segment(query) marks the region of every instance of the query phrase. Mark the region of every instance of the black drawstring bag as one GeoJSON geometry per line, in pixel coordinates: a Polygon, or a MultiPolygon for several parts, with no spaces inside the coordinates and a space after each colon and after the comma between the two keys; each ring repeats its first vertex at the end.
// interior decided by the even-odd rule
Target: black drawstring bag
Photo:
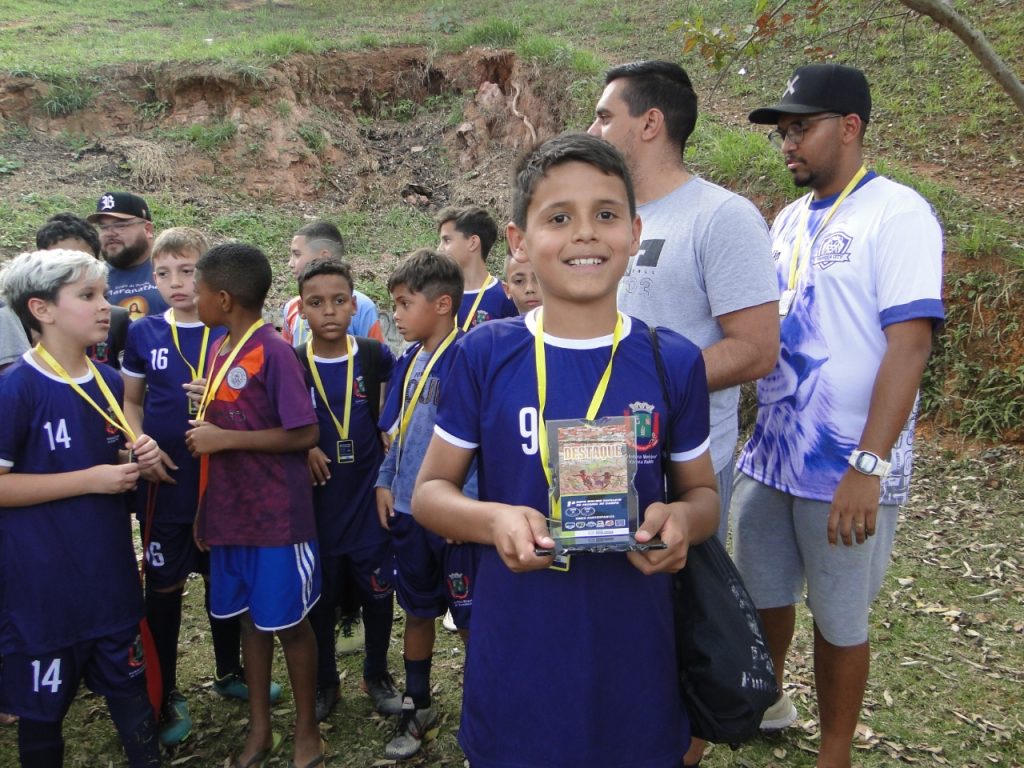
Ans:
{"type": "MultiPolygon", "coordinates": [[[[780,694],[760,618],[740,575],[717,535],[689,547],[686,566],[673,576],[673,592],[677,657],[681,694],[689,716],[692,736],[711,742],[728,744],[734,748],[756,735],[765,711],[777,701],[780,694]]],[[[669,402],[666,375],[655,328],[649,328],[656,366],[661,381],[666,407],[669,402]]],[[[669,432],[666,428],[662,451],[667,484],[671,482],[667,471],[670,459],[669,432]]]]}

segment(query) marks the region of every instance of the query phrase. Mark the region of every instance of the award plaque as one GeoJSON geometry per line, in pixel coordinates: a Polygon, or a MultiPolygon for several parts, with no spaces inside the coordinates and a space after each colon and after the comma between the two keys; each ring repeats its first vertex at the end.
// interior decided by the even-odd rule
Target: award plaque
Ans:
{"type": "Polygon", "coordinates": [[[634,537],[638,527],[638,499],[634,484],[637,466],[635,433],[636,425],[634,416],[616,416],[593,420],[556,420],[547,423],[552,482],[550,490],[549,527],[558,554],[578,552],[619,552],[659,547],[661,543],[638,544],[634,537]]]}

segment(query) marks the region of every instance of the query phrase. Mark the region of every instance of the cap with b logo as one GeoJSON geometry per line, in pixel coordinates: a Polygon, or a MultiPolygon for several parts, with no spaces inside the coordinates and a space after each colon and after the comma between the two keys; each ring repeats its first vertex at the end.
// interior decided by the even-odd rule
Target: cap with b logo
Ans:
{"type": "Polygon", "coordinates": [[[801,115],[828,112],[844,115],[857,114],[865,124],[870,120],[871,102],[869,87],[863,72],[855,68],[833,64],[820,65],[809,65],[798,68],[787,82],[786,88],[779,103],[773,106],[754,110],[749,115],[750,122],[758,124],[776,124],[782,114],[801,115]]]}
{"type": "Polygon", "coordinates": [[[126,192],[106,192],[97,200],[96,212],[88,216],[87,220],[94,223],[98,221],[101,216],[110,216],[123,219],[139,218],[148,221],[152,220],[150,210],[145,200],[140,196],[126,192]]]}

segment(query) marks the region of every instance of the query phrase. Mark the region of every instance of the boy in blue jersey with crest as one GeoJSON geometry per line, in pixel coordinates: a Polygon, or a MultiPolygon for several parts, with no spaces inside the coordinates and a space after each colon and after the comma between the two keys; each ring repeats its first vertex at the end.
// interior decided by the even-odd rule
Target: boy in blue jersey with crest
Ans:
{"type": "Polygon", "coordinates": [[[324,721],[339,699],[340,680],[335,659],[334,628],[344,579],[350,578],[357,586],[365,633],[363,686],[382,715],[400,714],[402,701],[386,665],[393,619],[394,557],[389,536],[377,521],[374,484],[385,454],[377,423],[380,410],[381,384],[390,378],[395,361],[388,347],[375,340],[347,334],[356,308],[350,267],[338,259],[318,259],[308,263],[298,277],[301,319],[307,323],[312,338],[295,350],[307,373],[306,382],[319,420],[320,443],[309,451],[309,468],[314,486],[313,494],[323,578],[320,600],[309,613],[318,645],[316,719],[324,721]]]}
{"type": "Polygon", "coordinates": [[[467,331],[488,320],[517,316],[518,311],[512,299],[507,296],[502,282],[489,273],[486,260],[498,234],[497,225],[489,213],[479,206],[467,206],[462,208],[450,207],[441,210],[436,218],[439,238],[438,251],[453,258],[462,270],[464,285],[463,298],[456,315],[456,321],[461,330],[467,331]]]}
{"type": "MultiPolygon", "coordinates": [[[[430,678],[436,619],[450,609],[457,628],[466,639],[476,577],[477,547],[449,543],[416,523],[411,514],[411,497],[417,473],[433,429],[440,390],[447,386],[454,341],[462,335],[455,321],[464,290],[461,269],[450,256],[422,248],[403,261],[389,279],[388,287],[395,303],[394,320],[399,331],[407,341],[415,342],[397,363],[381,422],[394,437],[376,483],[377,510],[381,526],[390,530],[395,549],[398,602],[407,614],[404,638],[405,691],[399,724],[384,753],[389,760],[412,757],[432,734],[439,720],[438,711],[431,705],[430,678]]],[[[466,492],[475,496],[475,476],[466,482],[466,492]]]]}
{"type": "MultiPolygon", "coordinates": [[[[198,406],[186,394],[185,386],[203,377],[210,347],[225,334],[224,328],[208,328],[199,320],[195,290],[195,264],[210,244],[199,230],[183,227],[164,230],[153,244],[153,281],[169,309],[161,314],[141,318],[130,326],[122,369],[125,391],[125,414],[134,429],[154,436],[162,447],[160,464],[142,476],[150,483],[142,484],[135,504],[141,523],[149,534],[146,555],[146,613],[159,658],[165,698],[160,717],[160,741],[163,746],[173,747],[188,737],[192,724],[187,702],[176,680],[178,639],[181,621],[183,589],[189,573],[209,574],[208,556],[196,548],[192,533],[199,494],[199,461],[191,456],[185,444],[185,434],[198,406]],[[153,493],[153,521],[149,521],[148,495],[153,493]]],[[[248,698],[240,661],[240,627],[238,618],[219,619],[209,616],[216,663],[214,690],[226,697],[248,698]]],[[[271,700],[279,699],[280,687],[272,683],[271,700]]],[[[209,586],[206,582],[206,604],[209,611],[209,586]]]]}
{"type": "Polygon", "coordinates": [[[0,710],[18,715],[18,751],[23,768],[63,766],[64,746],[61,724],[83,678],[90,689],[104,696],[132,768],[161,764],[155,723],[148,696],[139,628],[144,606],[123,494],[136,486],[140,472],[159,463],[159,446],[146,435],[135,435],[122,413],[122,384],[115,370],[87,359],[86,348],[106,339],[110,325],[110,306],[105,297],[107,266],[91,256],[77,251],[59,250],[21,254],[0,272],[0,293],[25,325],[39,334],[39,343],[0,378],[0,398],[7,414],[0,422],[0,582],[4,590],[0,626],[3,673],[0,677],[0,710]]]}
{"type": "Polygon", "coordinates": [[[616,287],[639,243],[641,227],[629,174],[621,155],[611,145],[581,133],[551,138],[518,162],[514,175],[513,218],[507,229],[510,246],[534,266],[545,303],[519,320],[485,324],[458,343],[439,408],[435,433],[420,472],[412,507],[418,521],[443,537],[482,544],[470,647],[467,652],[460,743],[474,768],[561,766],[565,768],[676,768],[687,748],[690,734],[678,687],[670,574],[685,566],[688,546],[716,533],[718,500],[709,449],[709,406],[705,372],[699,348],[670,330],[656,331],[668,378],[661,382],[649,328],[616,310],[616,287]],[[637,461],[634,486],[641,513],[635,540],[642,545],[659,535],[663,550],[572,554],[567,570],[550,568],[549,502],[545,447],[548,421],[632,415],[637,461]],[[465,496],[459,489],[475,457],[479,462],[479,501],[465,496]],[[671,446],[670,466],[662,467],[661,446],[667,430],[671,446]],[[665,473],[671,475],[674,497],[664,503],[665,473]]]}

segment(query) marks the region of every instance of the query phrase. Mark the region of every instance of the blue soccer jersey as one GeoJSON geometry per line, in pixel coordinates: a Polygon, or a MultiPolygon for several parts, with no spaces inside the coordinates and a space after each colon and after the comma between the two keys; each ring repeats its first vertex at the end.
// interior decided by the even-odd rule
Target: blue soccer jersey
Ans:
{"type": "MultiPolygon", "coordinates": [[[[64,648],[137,625],[143,614],[142,592],[133,549],[131,526],[122,495],[88,494],[25,507],[0,507],[0,652],[29,654],[64,648]]],[[[40,367],[29,352],[0,378],[0,397],[6,412],[0,423],[0,465],[14,473],[39,476],[83,470],[102,464],[116,464],[124,438],[67,384],[40,367]]],[[[124,390],[118,373],[102,364],[96,366],[115,396],[120,400],[124,390]]],[[[91,373],[75,381],[104,409],[108,407],[91,373]]]]}
{"type": "MultiPolygon", "coordinates": [[[[194,379],[188,365],[198,371],[205,326],[201,323],[175,323],[181,351],[175,345],[171,330],[169,312],[141,318],[130,325],[121,372],[129,377],[146,378],[146,390],[143,415],[143,431],[157,442],[179,469],[170,472],[176,481],[174,485],[163,483],[158,486],[156,505],[157,519],[174,523],[193,523],[198,502],[199,476],[199,460],[192,457],[185,445],[185,433],[190,427],[187,421],[196,417],[189,412],[189,402],[182,385],[194,379]]],[[[206,349],[227,332],[223,328],[209,330],[206,349]]],[[[146,483],[140,483],[140,501],[137,505],[140,516],[144,511],[146,483]]]]}
{"type": "MultiPolygon", "coordinates": [[[[482,547],[465,675],[460,741],[472,766],[652,768],[678,766],[689,741],[688,724],[680,699],[675,652],[670,576],[645,576],[621,554],[576,554],[567,573],[548,570],[514,575],[491,547],[482,547]]],[[[547,486],[538,451],[538,395],[535,365],[534,312],[517,321],[485,324],[460,341],[441,400],[435,433],[454,445],[478,451],[480,499],[547,510],[547,486]]],[[[669,405],[665,403],[647,326],[626,316],[609,383],[598,416],[637,414],[647,427],[638,443],[637,489],[641,511],[662,497],[661,451],[666,429],[670,433],[674,462],[696,459],[709,449],[709,409],[705,370],[699,348],[671,331],[659,330],[659,341],[668,376],[669,405]]],[[[583,417],[609,359],[612,336],[586,340],[559,339],[546,335],[547,397],[546,420],[583,417]]]]}
{"type": "MultiPolygon", "coordinates": [[[[307,383],[318,420],[320,433],[319,446],[330,461],[328,468],[331,477],[324,486],[314,486],[314,505],[317,523],[317,536],[322,556],[344,555],[366,547],[378,545],[387,538],[387,533],[380,525],[376,513],[374,484],[385,452],[372,414],[358,357],[358,341],[352,344],[353,381],[348,443],[342,441],[334,422],[311,376],[307,373],[307,383]]],[[[340,423],[344,420],[345,392],[350,356],[332,358],[314,357],[315,365],[329,402],[330,408],[340,423]]],[[[395,364],[394,357],[386,345],[380,345],[381,355],[377,374],[382,381],[389,380],[395,364]]]]}
{"type": "Polygon", "coordinates": [[[487,282],[494,280],[492,284],[481,291],[465,291],[457,315],[457,323],[460,329],[469,330],[484,322],[496,319],[515,317],[519,316],[519,312],[513,300],[507,296],[502,282],[490,277],[487,282]],[[472,317],[467,327],[467,320],[472,312],[472,317]]]}

